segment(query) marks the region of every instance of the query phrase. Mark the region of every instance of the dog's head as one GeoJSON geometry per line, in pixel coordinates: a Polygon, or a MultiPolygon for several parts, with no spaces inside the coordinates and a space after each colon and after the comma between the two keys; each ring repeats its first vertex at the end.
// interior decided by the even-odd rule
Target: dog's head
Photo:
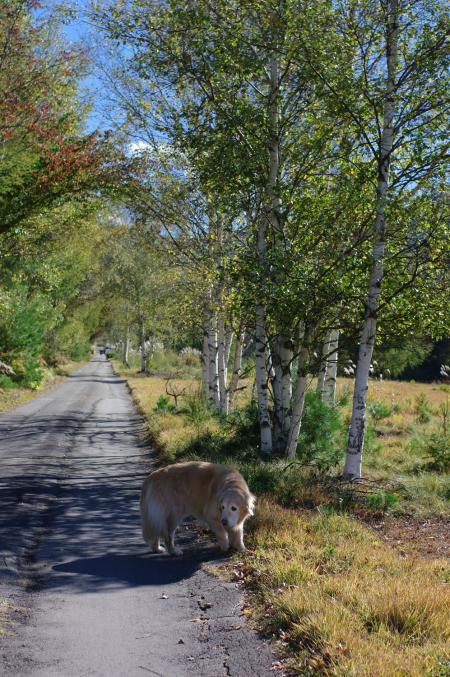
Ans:
{"type": "Polygon", "coordinates": [[[242,523],[249,516],[253,515],[256,498],[252,494],[236,489],[225,491],[221,498],[219,505],[220,520],[224,528],[231,529],[242,523]]]}

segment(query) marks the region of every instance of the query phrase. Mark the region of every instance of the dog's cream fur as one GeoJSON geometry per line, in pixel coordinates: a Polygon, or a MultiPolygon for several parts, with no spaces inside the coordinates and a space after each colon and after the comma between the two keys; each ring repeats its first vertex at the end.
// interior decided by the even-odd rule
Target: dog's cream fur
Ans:
{"type": "Polygon", "coordinates": [[[169,552],[175,556],[183,553],[174,543],[175,529],[185,517],[192,516],[206,522],[216,536],[221,549],[226,552],[230,546],[240,551],[244,550],[243,533],[244,522],[253,512],[255,497],[251,494],[245,481],[237,470],[220,465],[202,462],[186,462],[167,466],[151,473],[144,481],[141,493],[140,506],[144,539],[151,547],[153,552],[163,552],[159,539],[164,541],[169,552]]]}

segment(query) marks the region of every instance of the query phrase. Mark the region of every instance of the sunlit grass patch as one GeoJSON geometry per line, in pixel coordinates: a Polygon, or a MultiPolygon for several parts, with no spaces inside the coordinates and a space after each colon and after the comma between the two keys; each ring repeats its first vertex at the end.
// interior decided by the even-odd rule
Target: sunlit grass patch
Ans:
{"type": "MultiPolygon", "coordinates": [[[[149,430],[164,460],[171,461],[189,458],[199,458],[237,465],[259,498],[256,515],[249,524],[247,540],[252,552],[242,562],[242,574],[252,592],[252,605],[261,628],[275,637],[286,650],[294,674],[333,675],[345,677],[444,676],[449,665],[447,616],[449,572],[443,560],[419,559],[398,554],[361,522],[340,512],[341,508],[325,483],[316,482],[309,467],[290,466],[282,459],[268,463],[260,462],[255,455],[253,411],[248,407],[249,391],[239,394],[242,408],[228,423],[206,414],[197,400],[198,380],[187,377],[180,380],[194,399],[189,407],[189,394],[180,400],[185,413],[175,413],[166,406],[157,408],[158,399],[166,395],[164,378],[127,375],[133,394],[148,422],[149,430]],[[298,506],[313,506],[314,511],[302,509],[298,506]]],[[[387,399],[389,415],[371,421],[365,452],[365,475],[384,481],[367,495],[366,506],[372,500],[374,512],[387,510],[391,495],[402,502],[401,509],[418,514],[444,515],[450,491],[449,479],[442,474],[421,470],[424,460],[421,448],[410,444],[411,435],[426,435],[438,425],[435,413],[428,424],[416,423],[415,396],[425,387],[414,384],[377,384],[373,396],[376,403],[387,399]],[[401,392],[403,388],[409,393],[407,403],[401,392]],[[398,487],[391,491],[383,485],[398,487]]],[[[435,411],[447,395],[442,391],[433,391],[435,411]]],[[[347,402],[342,410],[348,413],[352,403],[347,402]]]]}
{"type": "Polygon", "coordinates": [[[261,623],[295,653],[291,668],[298,674],[361,675],[414,675],[439,674],[440,667],[448,658],[448,604],[450,600],[444,584],[444,563],[440,561],[428,562],[406,561],[355,520],[346,516],[325,513],[320,515],[295,514],[264,499],[259,502],[257,513],[252,524],[249,584],[253,588],[261,623]]]}

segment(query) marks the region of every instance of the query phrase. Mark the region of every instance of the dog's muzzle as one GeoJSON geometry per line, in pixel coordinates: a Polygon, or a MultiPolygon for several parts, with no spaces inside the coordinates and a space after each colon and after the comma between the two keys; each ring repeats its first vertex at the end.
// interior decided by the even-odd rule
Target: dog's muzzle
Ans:
{"type": "Polygon", "coordinates": [[[228,526],[228,520],[225,518],[221,520],[223,526],[226,527],[228,526]]]}

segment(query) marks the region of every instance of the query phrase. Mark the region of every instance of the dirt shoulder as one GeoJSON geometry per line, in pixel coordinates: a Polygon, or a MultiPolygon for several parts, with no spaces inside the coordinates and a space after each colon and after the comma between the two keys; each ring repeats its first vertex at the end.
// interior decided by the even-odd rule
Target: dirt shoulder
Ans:
{"type": "Polygon", "coordinates": [[[381,518],[375,518],[365,521],[378,535],[382,539],[397,550],[401,555],[428,558],[450,558],[450,521],[446,519],[437,517],[431,517],[424,519],[413,517],[388,515],[381,518]]]}

